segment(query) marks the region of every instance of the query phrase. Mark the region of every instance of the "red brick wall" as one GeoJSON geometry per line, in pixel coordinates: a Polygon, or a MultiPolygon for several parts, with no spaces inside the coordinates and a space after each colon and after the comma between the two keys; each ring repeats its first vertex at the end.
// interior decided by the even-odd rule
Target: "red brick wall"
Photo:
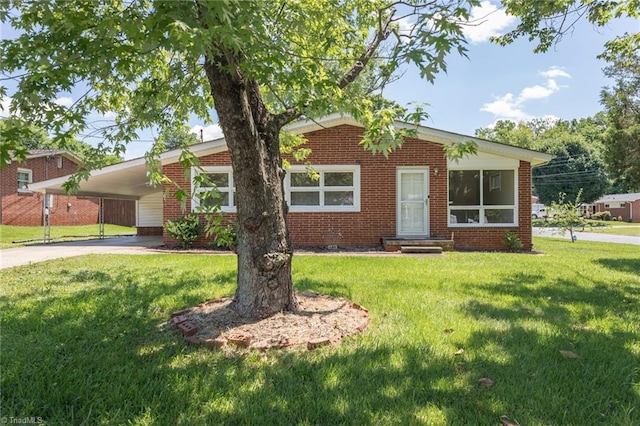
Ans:
{"type": "MultiPolygon", "coordinates": [[[[64,156],[61,169],[57,167],[58,155],[51,157],[40,157],[28,159],[21,164],[14,161],[1,171],[1,183],[0,187],[2,201],[1,216],[1,224],[24,226],[39,226],[43,224],[43,193],[17,192],[17,172],[19,168],[32,170],[32,182],[38,182],[71,174],[76,170],[77,165],[64,156]]],[[[63,195],[54,195],[54,203],[50,211],[50,219],[51,225],[81,225],[98,223],[98,198],[86,198],[63,195]]]]}
{"type": "Polygon", "coordinates": [[[137,227],[136,230],[136,234],[139,236],[150,236],[163,235],[163,227],[137,227]]]}
{"type": "MultiPolygon", "coordinates": [[[[308,160],[315,165],[359,165],[361,184],[361,212],[343,212],[309,213],[290,212],[287,217],[292,240],[295,247],[337,245],[343,247],[371,247],[380,246],[382,237],[394,237],[396,233],[396,172],[398,167],[428,166],[430,171],[429,181],[430,201],[430,236],[448,238],[454,233],[456,247],[464,249],[503,249],[504,231],[509,230],[518,234],[527,250],[531,249],[530,209],[531,173],[529,163],[521,162],[519,174],[519,221],[521,229],[496,227],[488,228],[452,228],[448,226],[447,162],[441,145],[417,140],[408,139],[402,148],[389,155],[388,159],[381,155],[373,155],[359,145],[363,129],[353,126],[343,125],[306,134],[312,153],[308,160]],[[436,167],[440,170],[436,177],[433,172],[436,167]]],[[[164,220],[177,218],[183,215],[179,203],[171,196],[165,200],[164,220]]],[[[188,188],[188,182],[184,178],[184,172],[178,163],[163,167],[164,173],[188,188]]],[[[230,159],[226,152],[200,158],[202,165],[230,165],[230,159]]],[[[176,244],[166,234],[164,240],[166,244],[176,244]]],[[[175,191],[171,186],[166,186],[172,196],[175,191]]],[[[187,213],[191,204],[187,203],[187,213]]]]}

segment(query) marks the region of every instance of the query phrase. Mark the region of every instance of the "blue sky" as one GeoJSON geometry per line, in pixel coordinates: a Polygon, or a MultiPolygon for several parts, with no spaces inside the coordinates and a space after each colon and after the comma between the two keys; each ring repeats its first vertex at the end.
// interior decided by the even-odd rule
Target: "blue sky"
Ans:
{"type": "MultiPolygon", "coordinates": [[[[631,20],[616,21],[603,28],[596,28],[585,21],[579,21],[573,32],[546,53],[533,54],[534,44],[522,39],[504,48],[489,42],[489,36],[502,34],[514,27],[516,20],[496,8],[497,0],[483,0],[482,6],[472,11],[472,22],[480,24],[467,27],[465,34],[469,42],[467,58],[452,54],[447,60],[448,72],[436,76],[435,85],[420,79],[415,70],[408,70],[404,76],[385,90],[385,96],[406,105],[410,102],[427,103],[430,117],[423,125],[472,136],[477,128],[491,126],[498,119],[525,120],[546,117],[568,119],[588,117],[601,110],[599,95],[602,87],[609,84],[601,72],[606,63],[595,58],[603,51],[605,42],[624,32],[640,32],[640,22],[631,20]]],[[[126,159],[143,156],[157,135],[149,130],[140,134],[140,141],[129,144],[126,159]]],[[[188,123],[197,135],[203,129],[205,141],[222,135],[218,126],[193,121],[188,123]]],[[[72,96],[58,98],[61,105],[71,105],[74,100],[72,96]]]]}
{"type": "Polygon", "coordinates": [[[598,98],[602,87],[609,84],[602,72],[605,62],[597,59],[597,55],[603,52],[605,42],[625,32],[640,32],[640,22],[631,20],[613,22],[603,28],[597,28],[585,21],[580,21],[573,32],[546,53],[533,54],[535,44],[522,39],[511,45],[504,47],[488,42],[490,36],[504,33],[514,26],[515,20],[499,10],[494,12],[497,1],[482,1],[482,8],[474,9],[475,19],[481,19],[484,23],[468,30],[468,59],[458,56],[450,56],[448,60],[448,73],[438,75],[433,85],[420,80],[415,72],[407,74],[385,94],[403,104],[411,101],[428,102],[430,118],[425,125],[472,136],[477,128],[491,126],[497,119],[526,120],[542,117],[568,119],[589,117],[602,109],[598,98]]]}

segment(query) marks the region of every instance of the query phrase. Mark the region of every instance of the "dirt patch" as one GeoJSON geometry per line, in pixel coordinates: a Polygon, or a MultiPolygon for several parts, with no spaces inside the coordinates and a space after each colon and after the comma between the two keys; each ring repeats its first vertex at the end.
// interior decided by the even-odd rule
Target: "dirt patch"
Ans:
{"type": "Polygon", "coordinates": [[[314,293],[300,293],[296,295],[300,307],[298,311],[279,313],[261,321],[246,321],[229,308],[232,298],[223,298],[211,300],[189,309],[172,313],[172,324],[186,337],[188,342],[195,344],[204,344],[212,349],[219,348],[229,352],[244,348],[262,350],[273,348],[302,348],[313,349],[339,341],[344,337],[356,334],[364,330],[368,324],[369,317],[366,309],[344,298],[334,298],[314,293]]]}

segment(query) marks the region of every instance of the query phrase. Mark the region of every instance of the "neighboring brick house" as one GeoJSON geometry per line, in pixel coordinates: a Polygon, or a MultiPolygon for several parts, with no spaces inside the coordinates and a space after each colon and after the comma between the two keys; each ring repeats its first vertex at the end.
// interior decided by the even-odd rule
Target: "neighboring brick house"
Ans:
{"type": "MultiPolygon", "coordinates": [[[[99,199],[95,197],[76,196],[64,194],[45,194],[32,191],[31,186],[36,183],[57,178],[65,178],[76,171],[81,162],[79,158],[69,151],[63,150],[30,150],[24,162],[13,161],[1,170],[1,178],[0,193],[1,197],[0,210],[0,223],[5,225],[24,226],[42,226],[44,222],[44,214],[48,211],[50,226],[79,225],[97,224],[99,220],[99,199]]],[[[105,219],[105,223],[116,223],[126,225],[131,221],[122,218],[123,211],[131,210],[133,214],[133,205],[128,206],[119,202],[114,202],[105,206],[104,211],[112,212],[111,219],[105,219]]]]}
{"type": "MultiPolygon", "coordinates": [[[[364,130],[353,118],[333,115],[320,120],[299,122],[289,126],[288,130],[305,136],[312,153],[308,159],[319,174],[321,179],[314,181],[307,177],[305,166],[290,159],[292,165],[285,178],[285,188],[289,211],[287,219],[294,247],[380,247],[385,239],[452,239],[457,249],[504,249],[505,230],[517,234],[527,251],[532,247],[531,218],[531,167],[551,161],[552,156],[534,151],[425,127],[419,127],[415,138],[406,140],[403,146],[388,156],[373,155],[359,145],[364,130]],[[476,141],[478,154],[453,162],[446,158],[443,145],[468,140],[476,141]]],[[[160,232],[162,224],[185,215],[180,203],[172,195],[176,186],[170,185],[154,189],[147,184],[145,159],[135,159],[100,171],[81,185],[81,193],[94,194],[100,191],[116,192],[137,199],[139,233],[160,232]],[[125,175],[129,183],[126,187],[122,185],[125,175]]],[[[199,159],[204,171],[211,176],[222,196],[222,209],[231,221],[235,216],[233,175],[224,138],[192,146],[191,150],[199,159]]],[[[188,170],[187,177],[179,161],[180,150],[161,154],[162,171],[184,189],[191,191],[191,180],[198,169],[188,170]]],[[[199,202],[197,191],[193,199],[187,201],[187,212],[194,210],[199,202]]],[[[55,190],[60,182],[51,182],[40,186],[40,190],[55,190]]],[[[165,244],[177,243],[164,234],[165,244]]]]}
{"type": "Polygon", "coordinates": [[[640,193],[630,193],[626,194],[612,194],[603,196],[595,202],[595,209],[596,213],[607,211],[609,211],[614,218],[620,218],[624,221],[629,222],[640,222],[640,193]]]}

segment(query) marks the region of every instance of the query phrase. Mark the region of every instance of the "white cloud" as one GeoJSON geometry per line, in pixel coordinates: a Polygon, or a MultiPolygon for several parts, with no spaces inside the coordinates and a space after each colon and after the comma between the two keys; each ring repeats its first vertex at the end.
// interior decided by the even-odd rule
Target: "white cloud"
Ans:
{"type": "Polygon", "coordinates": [[[540,72],[540,75],[546,78],[552,79],[560,77],[567,78],[571,78],[571,75],[569,74],[561,68],[556,66],[553,66],[546,71],[540,72]]]}
{"type": "Polygon", "coordinates": [[[506,95],[499,97],[494,101],[483,105],[480,110],[486,112],[493,114],[498,119],[518,121],[521,120],[526,120],[532,117],[525,112],[522,108],[519,99],[515,98],[512,93],[507,93],[506,95]]]}
{"type": "Polygon", "coordinates": [[[529,87],[525,87],[521,92],[519,97],[520,103],[528,100],[537,99],[543,99],[548,97],[552,94],[559,89],[558,85],[552,80],[549,81],[553,83],[545,87],[540,85],[536,85],[529,87]]]}
{"type": "Polygon", "coordinates": [[[223,135],[222,130],[218,124],[214,124],[204,127],[199,125],[193,126],[189,131],[197,135],[199,139],[202,131],[202,137],[205,142],[221,138],[223,135]]]}
{"type": "Polygon", "coordinates": [[[0,117],[4,118],[5,117],[9,117],[10,113],[9,109],[11,104],[12,99],[9,97],[3,97],[0,101],[0,117]]]}
{"type": "MultiPolygon", "coordinates": [[[[535,117],[525,111],[527,102],[534,100],[539,100],[548,98],[565,86],[559,85],[555,79],[556,77],[571,78],[569,74],[558,67],[552,67],[538,74],[548,79],[544,85],[537,84],[523,88],[517,97],[511,93],[501,96],[496,97],[495,101],[484,104],[480,109],[480,111],[488,112],[494,115],[495,120],[510,120],[514,121],[529,120],[535,117]]],[[[548,118],[554,116],[544,116],[548,118]]]]}
{"type": "Polygon", "coordinates": [[[405,18],[402,18],[397,21],[398,27],[398,31],[400,35],[409,36],[413,30],[415,26],[415,22],[410,21],[408,17],[403,17],[405,18]]]}
{"type": "Polygon", "coordinates": [[[68,97],[60,97],[55,100],[54,103],[61,106],[69,108],[70,107],[74,104],[74,102],[72,98],[68,97]]]}
{"type": "Polygon", "coordinates": [[[480,6],[474,6],[471,10],[469,20],[463,24],[463,32],[467,40],[472,43],[480,43],[489,41],[490,37],[502,35],[505,30],[514,24],[516,17],[506,14],[502,8],[499,9],[489,1],[485,0],[480,3],[480,6]]]}

